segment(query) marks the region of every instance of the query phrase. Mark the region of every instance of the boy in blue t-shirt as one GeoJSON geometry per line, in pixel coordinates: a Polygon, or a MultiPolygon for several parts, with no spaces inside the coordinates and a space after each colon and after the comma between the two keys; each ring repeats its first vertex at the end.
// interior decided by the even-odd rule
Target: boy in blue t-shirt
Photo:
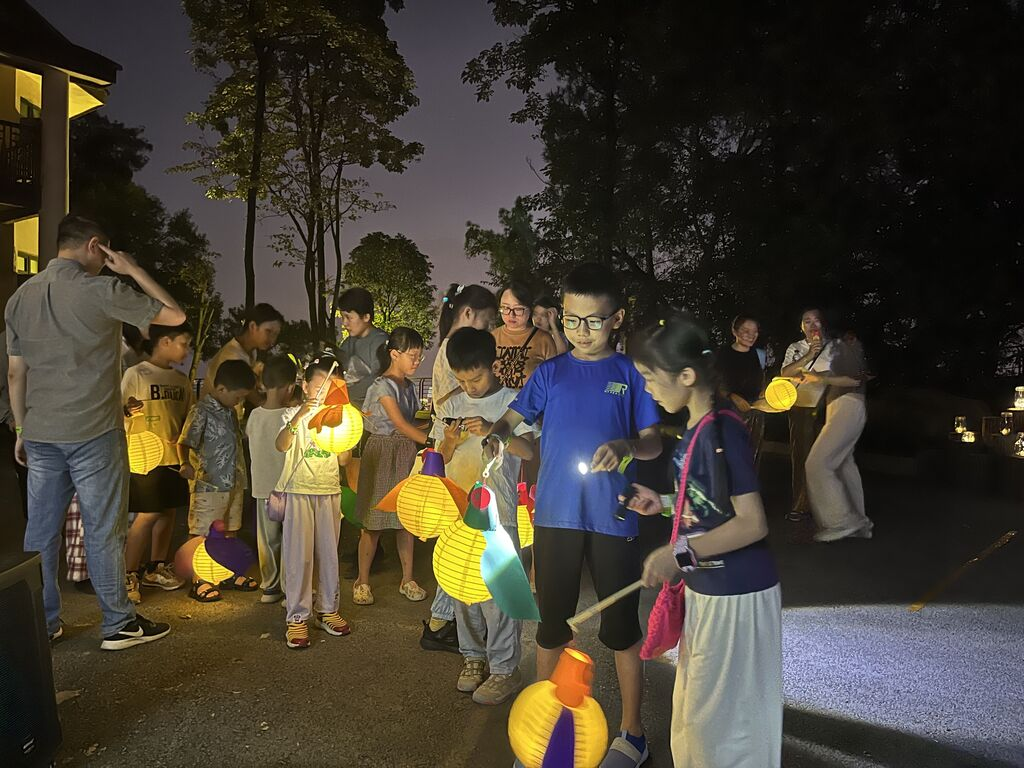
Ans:
{"type": "MultiPolygon", "coordinates": [[[[615,351],[610,338],[623,323],[625,312],[621,284],[613,271],[599,264],[583,264],[572,270],[563,282],[563,325],[574,350],[543,362],[484,441],[485,460],[501,451],[520,422],[535,423],[542,415],[541,460],[535,510],[535,560],[537,595],[541,619],[537,632],[537,679],[548,679],[562,650],[573,638],[567,622],[576,612],[583,566],[588,566],[599,600],[640,579],[642,568],[637,516],[627,511],[624,521],[615,519],[618,497],[632,478],[629,470],[625,479],[616,471],[624,458],[655,459],[661,450],[656,406],[630,359],[615,351]]],[[[639,653],[642,634],[639,618],[639,592],[602,611],[599,639],[614,652],[622,702],[621,734],[610,746],[618,765],[640,765],[649,753],[640,718],[642,671],[639,653]]]]}

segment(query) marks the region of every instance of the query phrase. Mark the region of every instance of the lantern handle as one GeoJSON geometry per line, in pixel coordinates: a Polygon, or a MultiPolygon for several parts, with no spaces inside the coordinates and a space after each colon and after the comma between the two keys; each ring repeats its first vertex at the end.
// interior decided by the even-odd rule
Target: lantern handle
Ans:
{"type": "Polygon", "coordinates": [[[643,579],[636,581],[570,618],[566,622],[574,634],[577,634],[579,630],[579,625],[589,620],[608,607],[643,587],[643,579]]]}

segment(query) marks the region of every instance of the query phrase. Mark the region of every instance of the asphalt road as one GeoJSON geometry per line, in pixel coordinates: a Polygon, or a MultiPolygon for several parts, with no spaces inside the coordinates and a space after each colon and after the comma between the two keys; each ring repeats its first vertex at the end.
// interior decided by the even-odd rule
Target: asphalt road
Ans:
{"type": "MultiPolygon", "coordinates": [[[[774,547],[782,571],[786,710],[783,764],[789,768],[911,766],[923,767],[1024,766],[1024,541],[1020,505],[966,496],[906,479],[867,474],[868,511],[876,523],[874,540],[825,545],[808,543],[809,531],[781,519],[788,505],[786,459],[767,455],[763,472],[774,547]],[[1013,529],[1022,532],[972,565],[964,565],[1013,529]]],[[[397,557],[374,579],[376,606],[352,606],[348,582],[342,586],[342,613],[355,627],[351,636],[337,639],[315,630],[310,651],[292,652],[283,643],[284,613],[280,605],[260,605],[253,594],[229,593],[221,604],[199,605],[179,592],[145,591],[142,614],[173,624],[172,634],[157,643],[116,653],[98,651],[98,613],[93,598],[65,588],[66,638],[52,649],[65,739],[57,765],[126,766],[312,766],[421,768],[512,765],[505,730],[509,705],[484,709],[454,689],[461,659],[455,654],[422,652],[417,643],[429,603],[411,604],[398,593],[397,557]]],[[[653,752],[648,768],[671,768],[667,731],[673,670],[670,659],[646,664],[645,720],[653,752]]],[[[598,663],[595,694],[613,725],[619,717],[611,654],[602,650],[590,624],[578,643],[598,663]]],[[[419,583],[432,586],[427,544],[416,551],[419,583]]],[[[534,650],[528,625],[523,669],[532,673],[534,650]]],[[[581,604],[594,601],[587,590],[581,604]]]]}

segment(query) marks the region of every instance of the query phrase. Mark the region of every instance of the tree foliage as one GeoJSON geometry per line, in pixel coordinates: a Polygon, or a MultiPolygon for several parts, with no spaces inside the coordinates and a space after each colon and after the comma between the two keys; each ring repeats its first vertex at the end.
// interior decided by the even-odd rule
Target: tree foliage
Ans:
{"type": "Polygon", "coordinates": [[[467,222],[464,249],[469,258],[486,257],[489,261],[489,282],[496,288],[515,280],[533,284],[542,281],[536,272],[537,266],[538,244],[532,218],[525,199],[520,196],[511,209],[499,209],[498,218],[502,231],[487,230],[472,222],[467,222]]]}
{"type": "Polygon", "coordinates": [[[641,314],[667,302],[682,303],[718,329],[740,310],[761,317],[764,333],[778,346],[796,337],[798,312],[809,303],[841,310],[845,323],[858,328],[886,377],[978,389],[998,371],[1022,323],[1018,286],[1024,276],[1024,199],[1016,192],[1024,167],[1024,147],[1008,138],[1024,131],[1024,101],[1007,95],[1024,92],[1024,6],[993,0],[977,4],[892,0],[847,4],[807,4],[598,0],[583,5],[565,0],[492,0],[495,19],[516,34],[469,61],[462,77],[486,100],[498,83],[521,91],[526,99],[514,119],[535,123],[545,148],[545,188],[525,203],[537,215],[538,263],[548,267],[592,257],[614,264],[629,277],[641,314]]]}
{"type": "Polygon", "coordinates": [[[413,241],[401,234],[390,235],[380,232],[373,232],[363,237],[360,242],[349,254],[349,260],[344,269],[344,285],[359,286],[370,291],[374,298],[375,308],[374,324],[389,332],[396,326],[406,326],[416,330],[423,336],[426,346],[430,345],[433,335],[437,309],[434,298],[437,290],[431,281],[432,267],[429,257],[421,252],[413,241]]]}

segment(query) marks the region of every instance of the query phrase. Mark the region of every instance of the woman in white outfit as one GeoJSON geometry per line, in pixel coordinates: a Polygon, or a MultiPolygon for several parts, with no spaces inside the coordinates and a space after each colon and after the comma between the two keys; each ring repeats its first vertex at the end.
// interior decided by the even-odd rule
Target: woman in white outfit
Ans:
{"type": "Polygon", "coordinates": [[[825,424],[810,450],[805,464],[807,488],[813,517],[818,529],[814,540],[828,542],[850,537],[871,538],[873,524],[865,513],[863,485],[853,452],[866,424],[865,387],[868,376],[863,346],[853,334],[849,334],[836,344],[830,373],[805,373],[805,379],[827,384],[825,424]]]}

